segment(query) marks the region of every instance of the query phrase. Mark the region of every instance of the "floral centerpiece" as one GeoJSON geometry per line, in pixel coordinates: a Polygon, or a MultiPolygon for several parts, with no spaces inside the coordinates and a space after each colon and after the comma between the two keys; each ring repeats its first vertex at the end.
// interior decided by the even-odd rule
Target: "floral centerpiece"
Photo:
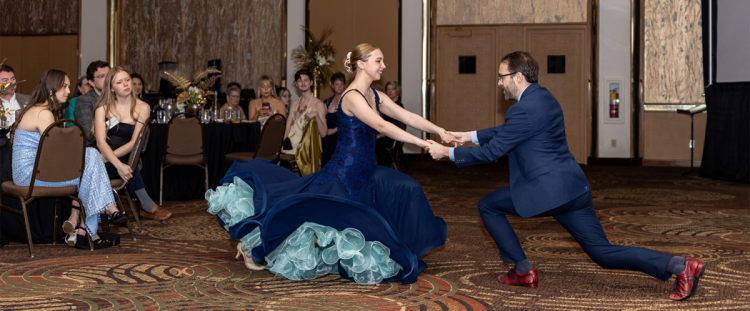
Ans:
{"type": "Polygon", "coordinates": [[[302,27],[309,37],[307,48],[301,45],[294,49],[292,53],[292,60],[296,63],[297,69],[305,69],[312,73],[313,85],[313,93],[317,98],[321,86],[325,85],[330,79],[330,77],[338,71],[334,64],[335,50],[330,40],[327,43],[326,40],[333,32],[332,28],[325,28],[318,39],[307,27],[302,27]]]}
{"type": "Polygon", "coordinates": [[[173,75],[167,72],[165,72],[171,83],[176,87],[176,91],[179,92],[176,100],[178,109],[188,108],[185,111],[195,114],[207,103],[207,97],[213,96],[213,93],[211,89],[216,80],[221,77],[221,71],[213,68],[210,68],[196,75],[192,82],[182,77],[173,75]],[[207,75],[216,73],[218,74],[206,79],[207,75]],[[199,88],[203,90],[203,95],[199,90],[199,88]]]}

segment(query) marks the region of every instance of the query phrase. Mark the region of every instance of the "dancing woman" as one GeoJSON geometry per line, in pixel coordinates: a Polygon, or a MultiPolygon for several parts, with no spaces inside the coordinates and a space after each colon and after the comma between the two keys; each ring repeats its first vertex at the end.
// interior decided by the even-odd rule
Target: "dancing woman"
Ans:
{"type": "Polygon", "coordinates": [[[375,45],[359,44],[347,57],[345,64],[347,71],[356,75],[352,83],[342,96],[337,113],[339,135],[336,150],[330,162],[319,171],[301,178],[265,160],[256,160],[235,163],[221,182],[226,184],[207,193],[209,212],[217,214],[220,224],[228,230],[232,239],[241,239],[238,256],[246,256],[246,265],[253,270],[263,268],[255,262],[267,261],[265,269],[293,280],[312,279],[319,275],[337,272],[343,277],[367,284],[400,280],[405,284],[413,283],[427,265],[418,258],[428,251],[445,243],[447,229],[444,221],[434,215],[422,189],[417,181],[401,173],[375,164],[375,136],[380,132],[394,139],[425,147],[427,142],[404,131],[383,119],[382,114],[388,115],[420,130],[438,134],[448,143],[456,140],[441,128],[393,103],[386,95],[369,87],[373,81],[379,80],[385,67],[383,54],[375,45]]]}

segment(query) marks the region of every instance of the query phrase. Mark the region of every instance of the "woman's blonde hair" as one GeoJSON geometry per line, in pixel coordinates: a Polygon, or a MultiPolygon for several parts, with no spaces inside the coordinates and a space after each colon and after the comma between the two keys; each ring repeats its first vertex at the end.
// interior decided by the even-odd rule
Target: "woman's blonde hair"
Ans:
{"type": "Polygon", "coordinates": [[[367,43],[363,43],[356,46],[352,51],[348,53],[344,63],[345,68],[347,72],[351,73],[355,73],[357,68],[357,61],[362,60],[360,61],[366,62],[369,58],[372,52],[379,49],[378,47],[372,44],[367,43]]]}
{"type": "MultiPolygon", "coordinates": [[[[121,66],[114,66],[108,73],[105,78],[105,80],[101,95],[98,100],[94,112],[100,107],[104,107],[105,117],[106,119],[110,116],[112,111],[116,111],[114,108],[117,102],[117,96],[114,92],[112,85],[115,76],[120,72],[124,72],[130,76],[121,66]]],[[[130,115],[137,123],[139,116],[135,109],[137,101],[134,93],[134,89],[131,85],[130,96],[130,115]]],[[[95,126],[92,126],[91,135],[93,138],[95,134],[95,126]]],[[[108,123],[105,123],[107,128],[109,128],[108,123]]]]}
{"type": "Polygon", "coordinates": [[[263,75],[259,81],[258,85],[258,89],[257,90],[259,95],[258,99],[262,97],[262,94],[260,90],[262,85],[264,81],[268,81],[270,83],[271,87],[271,97],[279,99],[278,98],[276,94],[275,86],[273,81],[272,78],[267,75],[263,75]]]}
{"type": "Polygon", "coordinates": [[[396,81],[388,81],[385,85],[385,91],[387,91],[389,85],[393,85],[397,93],[397,96],[400,97],[401,95],[401,88],[400,84],[396,81]]]}

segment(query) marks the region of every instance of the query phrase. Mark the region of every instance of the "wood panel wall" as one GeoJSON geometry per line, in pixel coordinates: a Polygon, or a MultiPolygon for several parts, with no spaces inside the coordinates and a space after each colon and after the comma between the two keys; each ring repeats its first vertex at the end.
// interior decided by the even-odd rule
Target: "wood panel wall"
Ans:
{"type": "MultiPolygon", "coordinates": [[[[384,86],[387,81],[393,80],[398,81],[399,75],[399,0],[360,1],[356,0],[310,0],[308,8],[309,12],[309,28],[318,37],[324,28],[333,27],[334,31],[330,38],[331,42],[336,50],[335,65],[345,75],[353,77],[346,72],[343,65],[347,54],[357,45],[363,43],[370,43],[379,47],[383,53],[386,67],[379,82],[374,82],[374,86],[384,86]]],[[[321,87],[320,98],[325,99],[333,95],[329,86],[321,87]]]]}
{"type": "Polygon", "coordinates": [[[233,81],[239,82],[243,88],[257,88],[258,82],[263,75],[269,75],[278,86],[282,77],[283,48],[282,43],[284,34],[283,29],[284,0],[171,0],[167,1],[149,0],[123,0],[121,5],[120,46],[120,63],[131,71],[140,73],[146,80],[148,90],[158,90],[158,62],[178,62],[178,73],[185,77],[192,77],[207,67],[207,61],[214,59],[222,59],[222,90],[226,89],[226,84],[233,81]]]}
{"type": "MultiPolygon", "coordinates": [[[[647,134],[644,138],[644,152],[643,157],[644,165],[661,165],[690,166],[690,153],[689,143],[690,137],[690,116],[685,114],[678,114],[674,112],[650,111],[644,112],[644,130],[647,134]]],[[[699,113],[694,116],[694,137],[695,143],[694,160],[697,161],[696,166],[700,166],[705,138],[707,113],[699,113]]]]}
{"type": "Polygon", "coordinates": [[[17,81],[27,80],[18,85],[17,92],[23,94],[30,95],[36,86],[43,72],[48,69],[57,69],[66,72],[69,76],[71,84],[71,98],[78,78],[78,35],[54,35],[50,36],[0,36],[0,61],[4,58],[8,58],[6,64],[13,67],[17,81]]]}
{"type": "Polygon", "coordinates": [[[587,21],[588,2],[584,0],[567,0],[563,1],[555,0],[437,0],[436,19],[436,25],[471,25],[494,24],[523,24],[546,23],[578,23],[587,21]]]}
{"type": "Polygon", "coordinates": [[[540,65],[539,84],[549,90],[561,104],[565,117],[566,132],[570,151],[579,163],[587,163],[591,145],[590,98],[587,82],[590,78],[589,64],[590,60],[588,32],[586,24],[540,25],[517,25],[488,25],[462,26],[459,31],[453,26],[437,26],[436,51],[434,57],[436,64],[434,68],[435,82],[434,113],[430,119],[437,124],[450,130],[474,130],[504,124],[506,111],[517,101],[505,100],[502,88],[498,86],[496,76],[501,58],[507,54],[516,51],[529,51],[540,65]],[[566,74],[546,74],[547,55],[566,55],[566,74]],[[457,56],[477,56],[477,74],[457,75],[457,56]],[[488,66],[493,74],[487,76],[483,70],[486,63],[493,63],[488,66]]]}
{"type": "Polygon", "coordinates": [[[0,0],[0,35],[7,36],[48,35],[53,35],[66,34],[70,35],[79,33],[80,17],[79,19],[80,5],[79,0],[0,0]]]}
{"type": "Polygon", "coordinates": [[[649,104],[663,103],[674,104],[690,104],[705,103],[704,98],[700,95],[704,92],[703,81],[703,62],[701,12],[701,0],[661,0],[659,1],[644,1],[643,44],[643,102],[649,104]]]}

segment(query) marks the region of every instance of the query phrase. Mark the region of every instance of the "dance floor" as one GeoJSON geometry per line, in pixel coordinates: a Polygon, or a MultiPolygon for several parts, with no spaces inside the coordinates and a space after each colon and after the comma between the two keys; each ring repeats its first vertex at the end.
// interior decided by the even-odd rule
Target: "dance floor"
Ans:
{"type": "Polygon", "coordinates": [[[321,277],[313,281],[290,281],[266,272],[252,272],[234,259],[234,244],[219,226],[203,201],[169,202],[164,205],[175,214],[167,221],[144,220],[145,232],[135,241],[127,239],[126,228],[118,228],[123,237],[121,246],[93,252],[69,248],[65,245],[35,245],[37,257],[30,260],[26,244],[11,244],[0,250],[0,309],[101,310],[117,309],[150,310],[196,309],[327,310],[391,309],[396,310],[675,310],[750,310],[750,185],[679,176],[683,168],[619,167],[592,166],[584,168],[592,187],[595,207],[611,243],[646,247],[672,254],[699,258],[707,264],[707,270],[694,297],[684,302],[673,302],[666,297],[672,292],[674,279],[664,282],[640,273],[602,269],[592,262],[560,225],[551,217],[535,219],[510,218],[511,222],[540,278],[538,289],[500,285],[496,278],[512,266],[503,263],[493,242],[483,226],[476,206],[481,197],[491,191],[508,185],[507,165],[495,164],[458,169],[449,162],[411,162],[409,174],[421,182],[435,213],[448,223],[448,238],[446,244],[421,257],[429,266],[416,283],[407,286],[399,283],[361,285],[333,276],[321,277]]]}

